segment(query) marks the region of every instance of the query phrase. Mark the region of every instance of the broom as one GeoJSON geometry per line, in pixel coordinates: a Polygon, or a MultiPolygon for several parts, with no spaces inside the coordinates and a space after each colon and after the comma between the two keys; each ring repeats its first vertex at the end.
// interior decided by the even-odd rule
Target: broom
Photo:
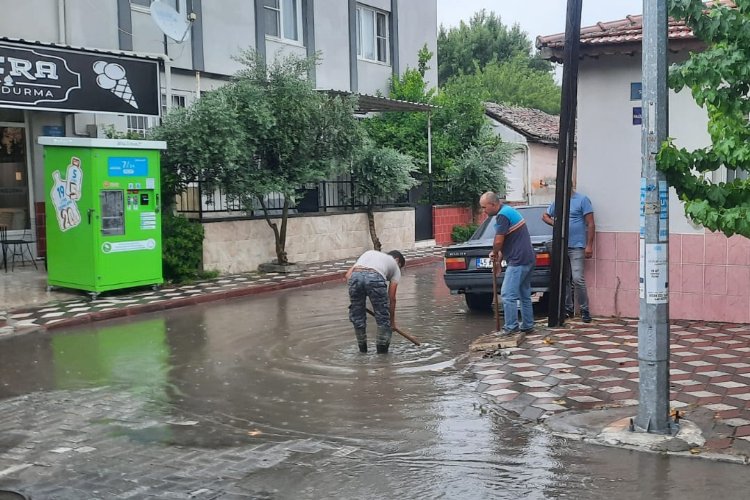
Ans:
{"type": "Polygon", "coordinates": [[[502,333],[500,325],[499,308],[499,304],[497,286],[497,264],[496,260],[493,260],[493,264],[492,271],[493,277],[492,281],[493,285],[493,299],[495,316],[496,328],[494,334],[498,335],[502,333]]]}
{"type": "MultiPolygon", "coordinates": [[[[416,338],[405,332],[396,327],[392,328],[402,336],[410,341],[414,344],[418,346],[422,345],[421,344],[416,338]]],[[[375,316],[374,312],[369,309],[370,308],[366,308],[367,313],[368,313],[373,316],[375,316]]]]}

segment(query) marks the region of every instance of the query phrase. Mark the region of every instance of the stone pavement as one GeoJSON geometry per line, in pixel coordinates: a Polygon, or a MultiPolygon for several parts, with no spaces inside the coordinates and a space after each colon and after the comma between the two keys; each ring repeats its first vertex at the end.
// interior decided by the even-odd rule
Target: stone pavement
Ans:
{"type": "MultiPolygon", "coordinates": [[[[80,298],[52,303],[17,308],[7,312],[0,311],[0,337],[41,329],[54,329],[131,315],[199,304],[203,303],[343,279],[344,274],[354,262],[353,258],[305,265],[305,270],[295,273],[252,273],[228,275],[179,286],[166,286],[157,290],[112,292],[101,295],[95,300],[90,300],[82,291],[80,298]]],[[[444,249],[441,247],[425,247],[403,252],[407,261],[407,267],[441,261],[444,249]]]]}
{"type": "MultiPolygon", "coordinates": [[[[535,422],[566,411],[632,407],[632,417],[637,414],[638,394],[637,319],[595,318],[594,323],[586,324],[579,321],[569,321],[565,328],[555,329],[540,328],[519,347],[475,354],[473,368],[480,392],[506,410],[535,422]]],[[[700,448],[691,450],[693,454],[723,455],[737,462],[750,464],[750,325],[674,321],[671,327],[670,401],[672,410],[700,427],[707,442],[700,448]]]]}

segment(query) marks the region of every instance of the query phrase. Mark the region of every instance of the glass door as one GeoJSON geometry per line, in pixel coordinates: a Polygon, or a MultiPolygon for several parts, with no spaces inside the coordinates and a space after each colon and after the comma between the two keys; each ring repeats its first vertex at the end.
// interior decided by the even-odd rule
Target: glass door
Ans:
{"type": "Polygon", "coordinates": [[[0,225],[6,226],[9,231],[20,231],[30,228],[29,203],[29,183],[27,173],[27,150],[26,131],[24,123],[17,123],[0,121],[0,225]]]}

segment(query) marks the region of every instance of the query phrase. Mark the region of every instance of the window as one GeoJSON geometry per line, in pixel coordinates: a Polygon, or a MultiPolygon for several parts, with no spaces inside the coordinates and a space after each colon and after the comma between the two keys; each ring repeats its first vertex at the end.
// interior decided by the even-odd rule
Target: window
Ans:
{"type": "Polygon", "coordinates": [[[100,209],[102,225],[101,231],[102,235],[106,236],[125,235],[124,218],[124,192],[121,190],[102,190],[100,193],[100,209]]]}
{"type": "MultiPolygon", "coordinates": [[[[186,96],[182,95],[172,94],[172,108],[186,108],[186,96]]],[[[166,107],[167,98],[166,94],[161,94],[161,100],[162,106],[161,108],[162,116],[166,115],[167,111],[167,105],[166,107]]]]}
{"type": "Polygon", "coordinates": [[[141,137],[145,138],[147,131],[155,125],[156,119],[149,117],[144,116],[128,115],[127,118],[127,130],[128,134],[135,134],[141,137]]]}
{"type": "MultiPolygon", "coordinates": [[[[131,6],[135,6],[140,7],[149,8],[152,3],[157,0],[130,0],[131,6]]],[[[160,1],[175,9],[175,10],[179,10],[178,8],[179,0],[158,0],[160,1]]]]}
{"type": "Polygon", "coordinates": [[[359,57],[363,59],[388,63],[389,59],[389,47],[388,14],[363,7],[357,7],[356,15],[357,31],[357,53],[359,57]]]}
{"type": "Polygon", "coordinates": [[[301,29],[302,21],[300,0],[264,0],[265,30],[266,35],[286,40],[301,42],[301,29]]]}

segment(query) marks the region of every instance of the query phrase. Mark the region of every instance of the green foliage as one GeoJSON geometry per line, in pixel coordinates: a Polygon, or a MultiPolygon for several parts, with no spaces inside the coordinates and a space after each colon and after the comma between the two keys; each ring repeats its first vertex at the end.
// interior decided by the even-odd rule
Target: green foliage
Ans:
{"type": "Polygon", "coordinates": [[[507,61],[489,63],[483,69],[479,69],[473,74],[454,77],[450,82],[455,86],[469,86],[480,90],[483,100],[503,104],[538,109],[551,114],[559,114],[561,102],[561,90],[555,81],[552,72],[536,69],[529,66],[527,59],[521,56],[517,56],[507,61]]]}
{"type": "MultiPolygon", "coordinates": [[[[435,95],[434,90],[428,89],[425,80],[418,70],[407,69],[401,77],[392,81],[390,97],[394,99],[433,104],[440,107],[431,112],[433,172],[437,178],[443,178],[445,170],[456,161],[468,146],[477,143],[480,134],[488,125],[484,112],[481,88],[469,85],[448,85],[443,88],[439,95],[435,95]]],[[[412,112],[388,112],[364,121],[363,126],[371,139],[381,146],[393,148],[413,158],[415,163],[421,172],[426,173],[428,145],[427,140],[427,114],[412,112]]]]}
{"type": "Polygon", "coordinates": [[[418,184],[417,180],[412,177],[412,173],[417,170],[412,158],[392,148],[381,147],[368,140],[355,152],[350,166],[353,178],[357,181],[353,186],[353,196],[364,201],[367,207],[369,231],[375,250],[381,250],[381,244],[376,231],[373,206],[380,199],[388,199],[405,192],[418,184]]]}
{"type": "Polygon", "coordinates": [[[461,21],[458,28],[446,29],[441,25],[438,36],[438,56],[439,66],[438,70],[439,82],[441,86],[454,76],[465,74],[473,74],[478,69],[484,69],[489,63],[507,61],[519,56],[525,57],[531,67],[544,71],[551,71],[551,64],[537,57],[531,57],[532,43],[527,34],[516,24],[509,28],[501,22],[501,18],[493,12],[488,13],[483,9],[473,15],[468,25],[461,21]]]}
{"type": "Polygon", "coordinates": [[[180,216],[169,215],[165,213],[162,219],[163,272],[165,279],[174,282],[185,282],[203,276],[201,269],[204,233],[203,225],[198,222],[192,221],[180,216]]]}
{"type": "Polygon", "coordinates": [[[465,225],[454,225],[451,232],[451,238],[454,243],[462,243],[468,241],[477,229],[479,224],[470,223],[465,225]]]}
{"type": "Polygon", "coordinates": [[[138,140],[142,140],[143,136],[138,133],[139,132],[131,131],[123,132],[117,131],[113,125],[107,125],[103,130],[104,136],[108,139],[119,139],[138,140]]]}
{"type": "Polygon", "coordinates": [[[272,193],[283,193],[284,201],[280,226],[265,211],[268,224],[274,233],[278,264],[287,264],[285,248],[288,208],[295,204],[298,188],[307,183],[320,181],[332,175],[337,163],[347,161],[356,145],[361,141],[361,130],[353,115],[355,103],[353,99],[333,98],[316,90],[307,77],[316,60],[293,56],[278,58],[268,65],[255,51],[245,51],[236,59],[244,65],[229,84],[206,94],[189,108],[169,113],[162,125],[153,131],[152,138],[167,141],[168,150],[162,155],[162,187],[165,200],[172,202],[174,196],[184,191],[188,183],[200,178],[206,193],[218,187],[231,199],[240,199],[244,206],[250,206],[257,198],[265,212],[264,197],[272,193]]]}
{"type": "Polygon", "coordinates": [[[257,161],[250,175],[257,196],[280,191],[289,202],[294,202],[297,189],[303,184],[323,180],[331,174],[336,161],[346,161],[361,139],[358,123],[354,117],[355,100],[351,99],[332,98],[316,90],[307,76],[315,63],[315,59],[302,59],[295,56],[279,58],[268,64],[254,51],[244,51],[238,59],[245,67],[236,76],[235,83],[230,87],[247,106],[241,113],[256,105],[255,89],[262,89],[261,99],[269,111],[273,124],[257,142],[257,161]]]}
{"type": "Polygon", "coordinates": [[[478,201],[481,194],[487,191],[492,191],[500,194],[505,193],[507,185],[505,169],[510,162],[515,148],[513,144],[504,143],[493,137],[485,136],[483,141],[479,144],[468,148],[458,161],[448,172],[448,179],[453,202],[462,203],[470,205],[476,214],[478,207],[478,201]]]}
{"type": "Polygon", "coordinates": [[[657,165],[684,202],[687,216],[711,230],[724,232],[727,236],[740,234],[750,238],[750,182],[738,179],[732,182],[714,184],[701,175],[722,168],[750,171],[750,125],[747,118],[750,113],[750,102],[747,98],[750,87],[750,52],[746,51],[750,43],[750,0],[736,0],[736,10],[720,4],[707,7],[699,0],[670,0],[670,15],[685,21],[699,39],[707,44],[706,50],[692,53],[687,61],[672,68],[670,72],[670,87],[677,92],[688,86],[698,105],[705,107],[709,117],[708,130],[713,145],[690,152],[676,146],[672,140],[665,141],[657,158],[657,165]]]}
{"type": "Polygon", "coordinates": [[[401,194],[420,183],[411,176],[417,170],[412,158],[392,148],[378,146],[371,141],[367,141],[355,154],[351,163],[352,175],[355,180],[353,196],[364,200],[365,204],[371,206],[375,204],[379,198],[387,198],[401,194]]]}

